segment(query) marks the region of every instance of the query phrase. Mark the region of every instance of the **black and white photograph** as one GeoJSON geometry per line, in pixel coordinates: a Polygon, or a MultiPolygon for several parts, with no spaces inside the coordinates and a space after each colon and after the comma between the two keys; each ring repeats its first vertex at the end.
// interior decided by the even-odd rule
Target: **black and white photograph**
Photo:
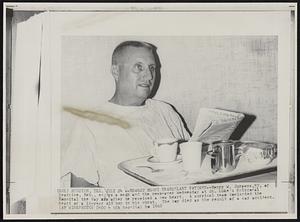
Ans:
{"type": "Polygon", "coordinates": [[[276,181],[277,101],[277,36],[228,36],[206,37],[146,37],[142,40],[137,37],[126,38],[102,37],[75,37],[69,36],[62,39],[62,103],[64,111],[62,122],[62,175],[73,182],[72,186],[100,186],[111,187],[154,185],[190,184],[209,181],[221,178],[225,181],[246,175],[241,181],[276,181]],[[260,177],[251,177],[259,173],[260,177]]]}
{"type": "Polygon", "coordinates": [[[6,122],[4,150],[4,212],[7,218],[121,218],[198,218],[217,218],[218,213],[227,218],[295,218],[297,209],[295,128],[296,124],[296,31],[297,3],[229,4],[224,5],[193,3],[189,4],[147,3],[135,5],[131,3],[65,4],[6,3],[5,64],[6,109],[4,115],[6,122]]]}

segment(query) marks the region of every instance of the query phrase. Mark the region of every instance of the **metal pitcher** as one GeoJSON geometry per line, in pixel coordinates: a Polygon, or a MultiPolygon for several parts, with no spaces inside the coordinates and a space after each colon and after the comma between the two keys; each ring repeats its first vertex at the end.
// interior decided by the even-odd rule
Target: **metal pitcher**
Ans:
{"type": "Polygon", "coordinates": [[[236,168],[237,163],[238,159],[241,155],[238,149],[236,149],[235,142],[233,141],[218,141],[213,143],[212,142],[210,149],[207,153],[208,157],[212,158],[211,159],[211,168],[213,173],[219,172],[223,173],[224,172],[229,172],[236,168]]]}

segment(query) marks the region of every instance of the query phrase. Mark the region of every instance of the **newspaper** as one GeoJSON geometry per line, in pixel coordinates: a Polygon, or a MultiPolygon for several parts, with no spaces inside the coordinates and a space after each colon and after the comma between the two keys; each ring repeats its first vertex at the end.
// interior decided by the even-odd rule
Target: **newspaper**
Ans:
{"type": "MultiPolygon", "coordinates": [[[[3,156],[3,209],[5,219],[25,219],[32,218],[55,219],[61,218],[84,219],[148,218],[155,219],[259,218],[264,219],[296,218],[297,200],[297,170],[295,134],[296,94],[296,33],[297,3],[252,4],[158,4],[154,3],[140,4],[66,4],[4,3],[5,54],[4,63],[7,74],[4,78],[6,102],[4,131],[3,156]],[[113,97],[119,77],[117,68],[112,65],[112,53],[119,43],[133,40],[150,43],[157,47],[155,82],[151,92],[151,99],[172,104],[176,111],[170,106],[163,106],[152,119],[140,118],[151,136],[137,130],[134,112],[128,112],[120,118],[111,117],[109,112],[98,115],[94,108],[113,97]],[[167,163],[154,161],[137,143],[153,146],[153,135],[184,138],[177,146],[188,141],[202,148],[201,171],[184,171],[182,154],[176,154],[176,159],[167,163]],[[275,146],[278,155],[267,162],[251,162],[250,156],[237,153],[236,166],[228,172],[213,171],[218,161],[207,155],[205,143],[231,139],[255,145],[252,155],[254,159],[273,154],[275,146]],[[68,149],[72,144],[79,149],[73,156],[84,161],[74,161],[73,166],[79,170],[62,174],[61,169],[68,149]],[[85,117],[82,131],[76,129],[77,119],[85,117]],[[161,128],[156,125],[159,118],[168,123],[161,128]],[[102,146],[102,140],[111,142],[111,146],[102,146]],[[169,112],[173,115],[161,115],[161,110],[169,112]],[[270,147],[265,154],[260,147],[270,147]],[[165,134],[165,128],[176,129],[165,134]],[[100,180],[114,181],[107,185],[100,180]],[[100,184],[92,181],[99,176],[100,184]],[[116,130],[117,134],[109,134],[110,130],[116,130]],[[134,183],[124,183],[120,178],[134,183]],[[99,123],[106,125],[102,129],[99,123]]],[[[148,58],[149,66],[134,66],[125,88],[138,89],[139,96],[149,91],[151,85],[145,80],[153,70],[152,57],[148,58]],[[147,71],[142,82],[133,82],[139,69],[147,71]]],[[[141,104],[133,110],[140,113],[141,104]]],[[[225,158],[229,162],[233,159],[225,158]]]]}
{"type": "Polygon", "coordinates": [[[244,114],[231,112],[218,109],[201,108],[198,115],[195,128],[191,138],[192,141],[200,141],[208,143],[221,140],[227,140],[240,122],[244,118],[244,114]]]}

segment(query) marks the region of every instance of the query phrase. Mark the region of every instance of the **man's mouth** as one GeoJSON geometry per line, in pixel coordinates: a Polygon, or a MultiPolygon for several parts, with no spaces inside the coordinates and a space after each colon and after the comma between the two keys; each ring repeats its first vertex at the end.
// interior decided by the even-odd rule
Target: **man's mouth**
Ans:
{"type": "Polygon", "coordinates": [[[141,83],[139,84],[138,85],[138,86],[148,88],[150,87],[150,84],[145,83],[141,83]]]}

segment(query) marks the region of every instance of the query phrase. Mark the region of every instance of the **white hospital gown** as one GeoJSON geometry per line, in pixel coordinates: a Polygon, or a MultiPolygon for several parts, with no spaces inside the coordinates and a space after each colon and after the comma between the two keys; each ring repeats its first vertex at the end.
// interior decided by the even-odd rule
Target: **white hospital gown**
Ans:
{"type": "Polygon", "coordinates": [[[73,131],[71,139],[62,164],[62,176],[70,172],[76,176],[84,179],[90,183],[106,187],[142,187],[148,185],[124,173],[118,168],[118,164],[123,161],[150,155],[153,147],[153,141],[162,138],[168,138],[172,137],[181,140],[188,140],[189,136],[179,116],[169,104],[157,100],[147,99],[144,106],[122,106],[107,102],[93,111],[99,113],[106,113],[113,117],[123,119],[129,123],[130,127],[126,129],[122,127],[79,117],[76,126],[73,131]]]}

